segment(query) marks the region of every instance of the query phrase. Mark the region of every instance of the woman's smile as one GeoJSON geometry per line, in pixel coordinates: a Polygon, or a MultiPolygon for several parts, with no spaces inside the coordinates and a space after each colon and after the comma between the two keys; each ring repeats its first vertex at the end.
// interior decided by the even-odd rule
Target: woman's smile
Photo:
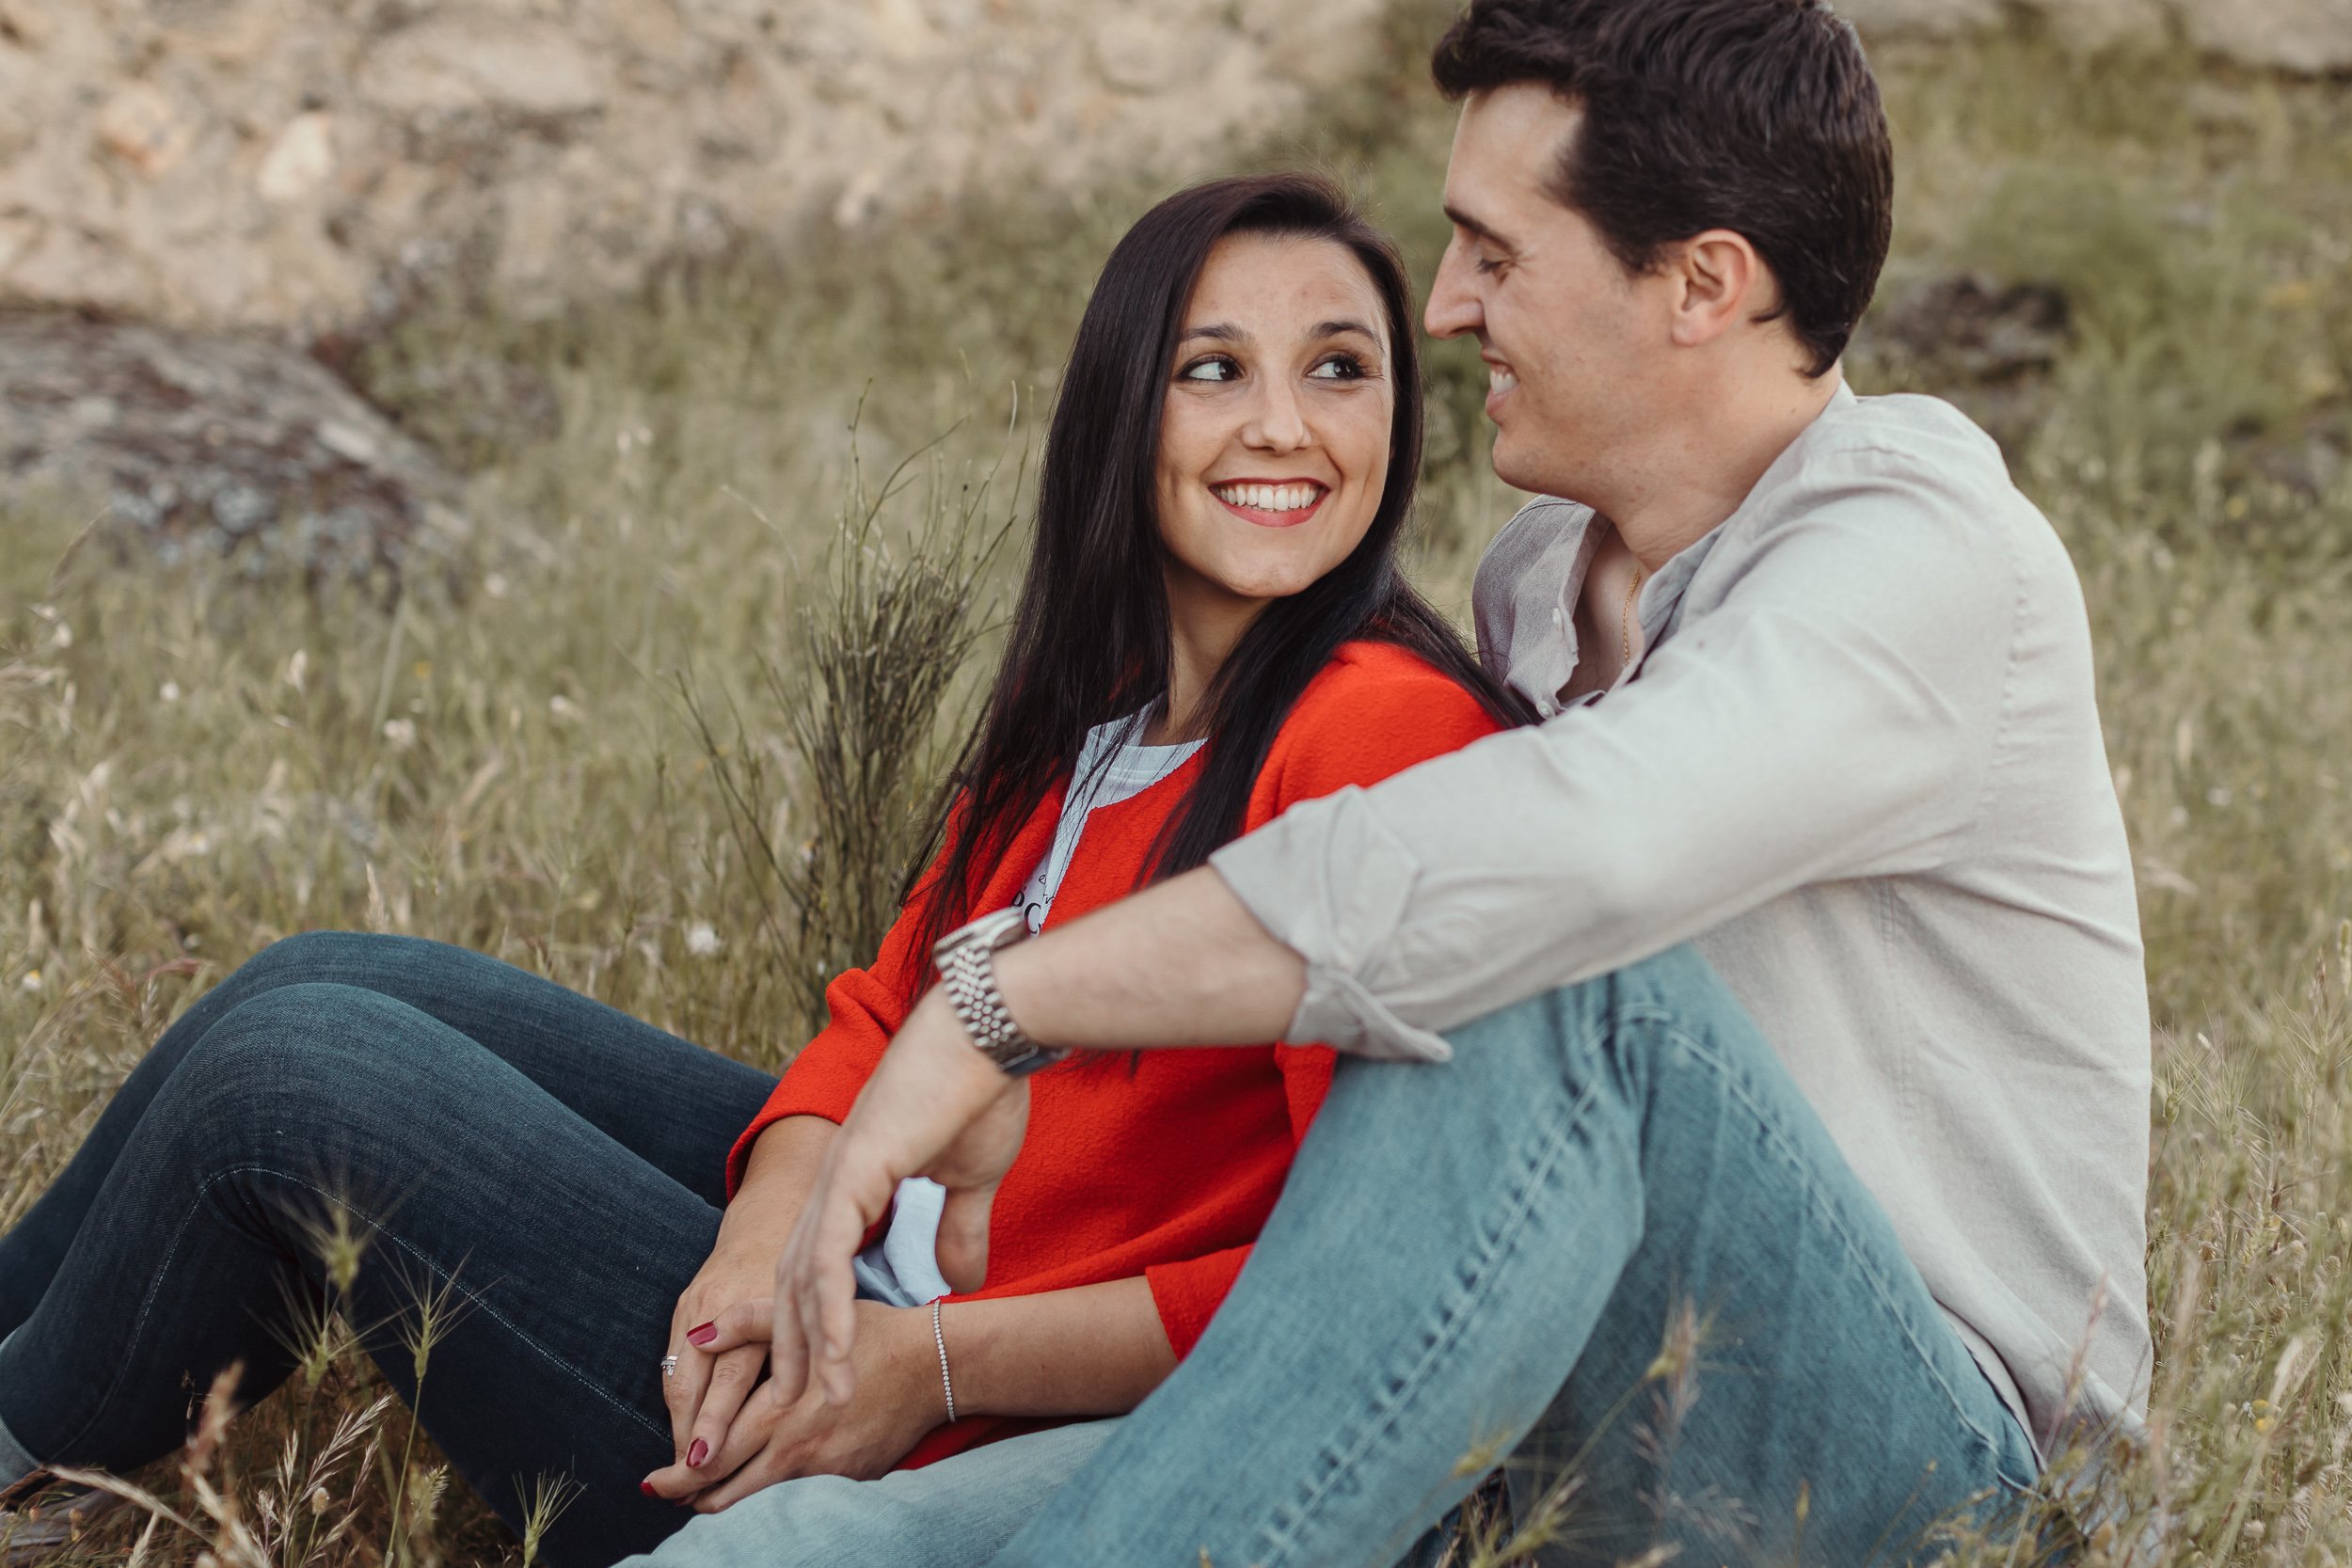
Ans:
{"type": "Polygon", "coordinates": [[[1253,524],[1270,528],[1292,528],[1303,525],[1319,514],[1331,487],[1315,480],[1238,480],[1211,483],[1210,491],[1229,511],[1253,524]]]}

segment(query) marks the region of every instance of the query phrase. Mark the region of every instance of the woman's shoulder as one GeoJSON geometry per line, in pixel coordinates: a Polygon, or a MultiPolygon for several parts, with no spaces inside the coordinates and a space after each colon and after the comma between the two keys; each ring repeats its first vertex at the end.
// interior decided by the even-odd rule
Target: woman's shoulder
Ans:
{"type": "Polygon", "coordinates": [[[1277,736],[1261,776],[1251,816],[1272,816],[1292,802],[1354,784],[1369,784],[1422,760],[1457,749],[1503,727],[1472,691],[1421,655],[1395,644],[1365,640],[1343,643],[1308,685],[1277,736]]]}
{"type": "Polygon", "coordinates": [[[1307,686],[1294,708],[1290,721],[1311,726],[1332,718],[1383,711],[1422,712],[1433,718],[1451,713],[1480,715],[1486,729],[1502,727],[1487,712],[1481,699],[1453,675],[1415,651],[1394,643],[1359,639],[1342,644],[1307,686]]]}

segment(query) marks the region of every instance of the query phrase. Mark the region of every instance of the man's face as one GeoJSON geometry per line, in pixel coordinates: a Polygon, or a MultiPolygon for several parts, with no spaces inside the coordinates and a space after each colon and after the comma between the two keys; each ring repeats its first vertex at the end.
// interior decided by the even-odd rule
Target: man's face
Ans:
{"type": "Polygon", "coordinates": [[[1580,133],[1581,112],[1538,85],[1515,85],[1470,96],[1460,116],[1446,179],[1445,207],[1454,228],[1424,314],[1434,337],[1475,336],[1491,376],[1486,410],[1498,428],[1492,461],[1500,478],[1522,489],[1580,499],[1606,493],[1598,465],[1629,450],[1651,422],[1666,347],[1661,278],[1632,276],[1607,249],[1594,226],[1545,189],[1570,137],[1580,133]]]}

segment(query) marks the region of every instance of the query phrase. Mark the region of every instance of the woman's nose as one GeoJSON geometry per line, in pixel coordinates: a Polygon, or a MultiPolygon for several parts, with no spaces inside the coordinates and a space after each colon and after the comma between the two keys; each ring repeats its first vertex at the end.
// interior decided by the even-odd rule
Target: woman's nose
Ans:
{"type": "Polygon", "coordinates": [[[1242,436],[1247,444],[1257,449],[1279,451],[1295,451],[1311,443],[1312,436],[1295,387],[1269,377],[1262,382],[1242,436]]]}

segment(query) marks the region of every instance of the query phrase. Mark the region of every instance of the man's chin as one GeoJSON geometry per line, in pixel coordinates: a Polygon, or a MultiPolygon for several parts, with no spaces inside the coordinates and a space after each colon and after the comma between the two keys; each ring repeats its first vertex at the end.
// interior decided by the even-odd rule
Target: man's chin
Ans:
{"type": "Polygon", "coordinates": [[[1491,465],[1498,479],[1511,487],[1533,494],[1568,496],[1566,477],[1559,471],[1560,464],[1543,462],[1540,454],[1530,454],[1521,451],[1509,431],[1499,428],[1491,453],[1491,465]]]}

